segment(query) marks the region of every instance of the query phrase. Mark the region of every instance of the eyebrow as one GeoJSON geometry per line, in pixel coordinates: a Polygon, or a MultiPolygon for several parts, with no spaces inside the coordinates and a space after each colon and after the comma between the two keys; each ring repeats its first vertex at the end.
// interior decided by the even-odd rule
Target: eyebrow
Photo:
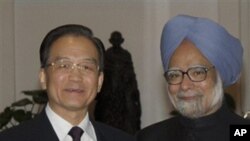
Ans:
{"type": "MultiPolygon", "coordinates": [[[[67,61],[71,61],[71,59],[67,57],[65,57],[57,56],[56,58],[55,56],[55,60],[54,58],[52,62],[59,61],[65,61],[63,60],[67,61]]],[[[94,58],[84,58],[79,60],[81,61],[79,62],[89,62],[97,64],[97,60],[94,58]]]]}
{"type": "MultiPolygon", "coordinates": [[[[209,65],[201,64],[195,64],[197,65],[192,65],[187,68],[187,70],[190,68],[199,67],[203,67],[207,68],[208,66],[209,65]]],[[[181,68],[177,67],[170,67],[172,68],[168,68],[168,70],[183,70],[181,68]]]]}

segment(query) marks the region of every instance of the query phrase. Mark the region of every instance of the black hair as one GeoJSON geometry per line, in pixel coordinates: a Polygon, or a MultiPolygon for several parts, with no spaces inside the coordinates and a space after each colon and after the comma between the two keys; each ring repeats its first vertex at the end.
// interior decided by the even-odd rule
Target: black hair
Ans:
{"type": "Polygon", "coordinates": [[[51,30],[44,38],[41,44],[40,49],[40,58],[41,68],[45,68],[48,62],[46,61],[48,61],[51,48],[51,45],[58,39],[64,36],[68,35],[81,36],[85,37],[91,41],[95,46],[98,52],[99,58],[99,71],[103,71],[104,54],[101,46],[93,35],[93,33],[91,29],[85,26],[76,24],[65,24],[67,25],[63,25],[51,30]]]}

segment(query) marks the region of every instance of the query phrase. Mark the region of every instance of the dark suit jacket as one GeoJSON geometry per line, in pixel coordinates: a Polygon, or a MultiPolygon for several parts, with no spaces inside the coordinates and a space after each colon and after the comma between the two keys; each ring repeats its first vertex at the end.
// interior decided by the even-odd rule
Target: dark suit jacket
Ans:
{"type": "MultiPolygon", "coordinates": [[[[59,140],[50,122],[44,110],[42,113],[32,120],[22,123],[19,125],[1,132],[0,135],[0,141],[59,141],[59,140]]],[[[101,123],[96,122],[92,121],[96,134],[97,138],[97,141],[135,141],[135,139],[131,136],[119,130],[103,124],[101,123]]]]}
{"type": "Polygon", "coordinates": [[[232,112],[224,105],[218,111],[211,115],[203,117],[196,119],[189,119],[185,117],[181,116],[177,116],[158,123],[152,125],[140,131],[137,135],[137,140],[140,141],[229,141],[230,135],[230,124],[245,124],[250,125],[250,120],[244,119],[232,112]]]}

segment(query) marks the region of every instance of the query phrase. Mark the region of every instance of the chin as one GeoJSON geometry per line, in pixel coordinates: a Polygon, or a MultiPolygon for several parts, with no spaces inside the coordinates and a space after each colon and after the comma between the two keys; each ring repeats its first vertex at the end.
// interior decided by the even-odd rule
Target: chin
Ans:
{"type": "Polygon", "coordinates": [[[198,118],[203,116],[205,112],[204,107],[201,102],[202,101],[185,101],[181,100],[181,101],[176,102],[175,107],[179,112],[182,115],[189,118],[198,118]]]}
{"type": "Polygon", "coordinates": [[[67,107],[68,109],[75,110],[84,109],[84,105],[86,104],[74,102],[69,102],[71,103],[64,104],[66,108],[67,107]]]}
{"type": "Polygon", "coordinates": [[[204,116],[204,113],[196,112],[192,112],[188,113],[180,113],[184,116],[192,119],[196,119],[204,116]]]}

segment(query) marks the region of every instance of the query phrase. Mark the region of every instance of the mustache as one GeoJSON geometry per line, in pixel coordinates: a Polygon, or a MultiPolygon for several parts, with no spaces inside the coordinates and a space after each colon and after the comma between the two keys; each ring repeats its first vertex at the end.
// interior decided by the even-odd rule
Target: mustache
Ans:
{"type": "Polygon", "coordinates": [[[202,97],[203,95],[203,93],[199,92],[190,91],[188,92],[180,91],[179,94],[178,92],[176,96],[179,98],[186,97],[202,97]]]}

